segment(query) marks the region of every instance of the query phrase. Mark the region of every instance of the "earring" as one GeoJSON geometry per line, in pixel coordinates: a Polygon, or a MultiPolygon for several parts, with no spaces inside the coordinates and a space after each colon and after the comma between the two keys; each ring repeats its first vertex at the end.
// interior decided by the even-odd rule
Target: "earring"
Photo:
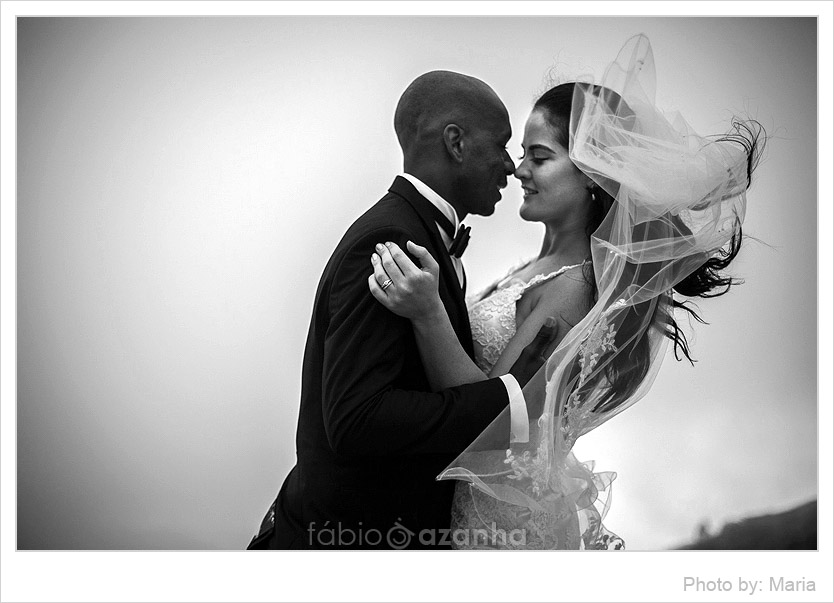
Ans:
{"type": "Polygon", "coordinates": [[[593,188],[589,189],[589,190],[592,202],[596,202],[596,198],[595,193],[593,188]]]}

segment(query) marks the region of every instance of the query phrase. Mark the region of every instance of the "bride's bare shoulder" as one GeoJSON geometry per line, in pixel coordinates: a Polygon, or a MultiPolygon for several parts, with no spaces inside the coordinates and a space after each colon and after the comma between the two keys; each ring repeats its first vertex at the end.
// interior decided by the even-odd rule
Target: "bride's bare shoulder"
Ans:
{"type": "Polygon", "coordinates": [[[523,319],[530,315],[536,315],[541,318],[553,317],[558,318],[562,316],[566,317],[565,323],[569,323],[578,317],[577,323],[586,314],[590,307],[591,289],[581,266],[573,266],[559,273],[557,277],[548,279],[527,290],[518,307],[518,318],[523,319]]]}

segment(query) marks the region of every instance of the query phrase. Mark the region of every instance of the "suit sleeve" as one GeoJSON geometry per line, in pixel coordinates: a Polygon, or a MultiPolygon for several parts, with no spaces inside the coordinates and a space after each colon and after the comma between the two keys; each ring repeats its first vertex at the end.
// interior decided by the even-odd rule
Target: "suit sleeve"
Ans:
{"type": "Polygon", "coordinates": [[[427,244],[403,231],[386,228],[368,233],[349,248],[336,268],[330,293],[330,318],[325,337],[322,382],[324,425],[331,448],[338,453],[363,455],[441,453],[458,453],[474,440],[508,404],[507,390],[502,381],[497,378],[435,392],[412,390],[415,373],[422,376],[422,366],[410,366],[420,360],[410,321],[391,313],[375,300],[369,291],[367,280],[372,271],[370,260],[376,242],[393,241],[404,247],[409,238],[421,244],[427,244]]]}

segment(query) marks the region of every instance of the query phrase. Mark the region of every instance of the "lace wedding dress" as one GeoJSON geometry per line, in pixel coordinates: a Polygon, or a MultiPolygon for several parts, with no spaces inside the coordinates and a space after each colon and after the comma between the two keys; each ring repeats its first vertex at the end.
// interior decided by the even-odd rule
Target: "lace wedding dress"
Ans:
{"type": "MultiPolygon", "coordinates": [[[[471,483],[457,482],[452,509],[452,545],[459,549],[549,549],[622,548],[622,541],[601,526],[601,514],[591,503],[600,490],[606,490],[615,477],[615,473],[591,474],[593,464],[581,465],[582,470],[574,472],[579,484],[586,488],[590,472],[592,492],[586,492],[584,497],[566,497],[558,506],[558,512],[542,508],[536,510],[523,506],[517,508],[484,493],[471,483]],[[593,508],[577,514],[576,505],[584,502],[593,508]]],[[[486,289],[487,294],[482,293],[469,302],[469,315],[475,351],[475,362],[485,373],[489,373],[516,332],[516,304],[527,291],[559,277],[568,271],[581,268],[585,263],[564,266],[548,274],[539,274],[526,281],[513,276],[530,263],[512,269],[509,275],[486,289]]],[[[505,460],[509,472],[518,471],[520,480],[527,477],[509,449],[505,460]]]]}

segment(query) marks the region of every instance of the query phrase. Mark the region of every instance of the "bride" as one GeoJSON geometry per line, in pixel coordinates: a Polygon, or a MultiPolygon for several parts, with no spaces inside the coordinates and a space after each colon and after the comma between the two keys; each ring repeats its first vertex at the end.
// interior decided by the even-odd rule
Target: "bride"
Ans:
{"type": "Polygon", "coordinates": [[[735,281],[721,273],[739,252],[749,179],[761,153],[762,131],[757,123],[734,122],[730,135],[706,138],[697,135],[679,115],[665,116],[654,104],[654,62],[649,40],[642,35],[629,39],[598,85],[579,82],[561,84],[547,91],[535,103],[524,130],[522,159],[515,173],[524,191],[520,217],[545,224],[540,255],[516,268],[470,302],[469,313],[475,347],[474,362],[459,345],[437,294],[438,265],[425,249],[409,242],[407,251],[418,260],[420,268],[397,245],[388,242],[372,259],[374,274],[368,279],[372,294],[391,311],[410,319],[432,387],[440,389],[513,372],[521,382],[530,420],[526,434],[503,446],[507,410],[437,478],[458,480],[451,515],[454,544],[459,548],[620,549],[625,543],[602,526],[614,473],[593,473],[593,463],[580,463],[571,452],[576,440],[640,399],[651,386],[670,341],[677,359],[691,358],[687,340],[675,317],[675,310],[700,320],[685,298],[724,295],[735,281]],[[519,375],[518,367],[529,366],[529,354],[541,355],[542,368],[532,375],[519,375]]]}

